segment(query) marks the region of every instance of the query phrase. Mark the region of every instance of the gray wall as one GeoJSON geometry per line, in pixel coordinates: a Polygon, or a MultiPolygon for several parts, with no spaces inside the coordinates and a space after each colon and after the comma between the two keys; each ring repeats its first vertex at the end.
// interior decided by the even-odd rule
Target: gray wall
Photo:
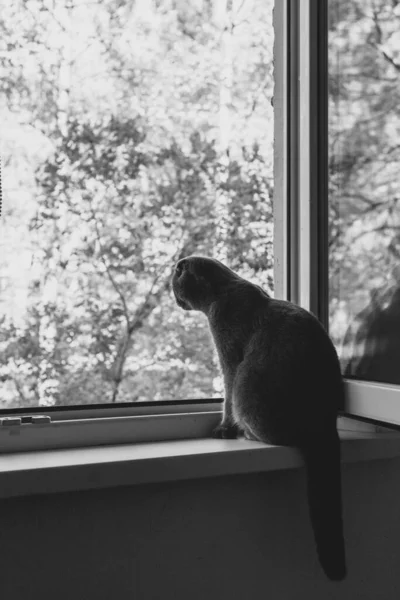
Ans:
{"type": "Polygon", "coordinates": [[[309,525],[304,492],[304,471],[300,470],[85,492],[2,500],[0,504],[0,595],[3,600],[120,600],[130,598],[141,600],[159,599],[190,600],[245,600],[254,598],[278,600],[345,599],[397,600],[400,596],[400,459],[345,466],[343,475],[349,576],[345,583],[328,583],[318,567],[309,525]]]}

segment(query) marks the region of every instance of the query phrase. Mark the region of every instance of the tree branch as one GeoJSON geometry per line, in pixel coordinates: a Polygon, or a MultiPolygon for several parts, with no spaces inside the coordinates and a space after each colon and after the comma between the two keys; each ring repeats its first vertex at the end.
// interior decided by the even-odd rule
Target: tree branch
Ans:
{"type": "Polygon", "coordinates": [[[96,233],[96,237],[99,245],[100,253],[100,258],[102,263],[105,268],[109,280],[120,299],[123,307],[123,310],[126,321],[127,329],[129,329],[130,324],[128,307],[124,296],[120,288],[116,282],[111,272],[111,270],[104,256],[105,252],[101,242],[101,237],[96,216],[93,208],[91,200],[89,200],[90,208],[95,229],[96,233]]]}

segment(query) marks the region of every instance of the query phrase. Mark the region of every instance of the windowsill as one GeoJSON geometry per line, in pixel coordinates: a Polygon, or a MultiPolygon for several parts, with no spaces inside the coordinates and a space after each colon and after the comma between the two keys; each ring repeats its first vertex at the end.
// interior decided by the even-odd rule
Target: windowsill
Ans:
{"type": "MultiPolygon", "coordinates": [[[[292,448],[266,445],[246,440],[217,440],[205,438],[196,439],[73,449],[51,450],[3,455],[0,459],[0,498],[93,489],[237,474],[282,470],[301,467],[302,460],[298,452],[292,448]]],[[[346,463],[400,457],[400,433],[392,432],[373,433],[358,431],[342,431],[340,435],[342,442],[342,461],[346,463]]]]}

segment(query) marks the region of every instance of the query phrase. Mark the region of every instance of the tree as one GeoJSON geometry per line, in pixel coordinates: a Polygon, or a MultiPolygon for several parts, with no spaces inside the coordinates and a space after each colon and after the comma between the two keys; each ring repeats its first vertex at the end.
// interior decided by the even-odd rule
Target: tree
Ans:
{"type": "Polygon", "coordinates": [[[2,405],[73,404],[210,396],[219,394],[221,389],[216,360],[205,320],[178,310],[170,293],[170,278],[175,260],[192,252],[226,257],[232,267],[272,289],[272,123],[271,98],[272,24],[271,3],[257,0],[226,4],[226,18],[219,18],[218,2],[195,0],[188,2],[165,0],[151,2],[104,0],[96,5],[79,0],[32,0],[28,3],[7,2],[0,23],[7,46],[5,57],[7,95],[0,111],[4,120],[13,117],[15,125],[3,148],[8,167],[4,227],[6,236],[17,225],[19,232],[0,265],[5,285],[1,307],[7,316],[0,329],[0,374],[3,384],[2,405]],[[224,44],[226,20],[230,23],[230,62],[229,102],[224,95],[220,72],[221,48],[224,44]],[[221,111],[229,112],[229,142],[221,149],[221,111]],[[224,197],[223,213],[218,199],[224,197]],[[14,307],[13,297],[22,299],[14,307]]]}
{"type": "MultiPolygon", "coordinates": [[[[381,311],[384,306],[384,299],[396,286],[395,270],[400,256],[400,226],[398,204],[400,196],[400,185],[398,175],[400,159],[398,135],[400,121],[399,102],[400,51],[398,34],[400,22],[400,4],[389,0],[367,1],[330,1],[329,59],[330,157],[329,170],[330,180],[330,331],[346,362],[351,356],[357,341],[368,325],[371,311],[377,302],[381,311]]],[[[353,357],[356,362],[360,358],[359,349],[353,357]]]]}

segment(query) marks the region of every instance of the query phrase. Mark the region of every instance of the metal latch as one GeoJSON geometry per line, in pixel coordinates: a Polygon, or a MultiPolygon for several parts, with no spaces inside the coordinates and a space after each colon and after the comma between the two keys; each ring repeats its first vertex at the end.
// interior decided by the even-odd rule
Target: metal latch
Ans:
{"type": "Polygon", "coordinates": [[[47,424],[51,423],[51,417],[48,415],[23,415],[21,416],[12,416],[4,417],[0,418],[0,426],[10,427],[19,426],[26,424],[30,424],[34,425],[39,424],[47,424]]]}

